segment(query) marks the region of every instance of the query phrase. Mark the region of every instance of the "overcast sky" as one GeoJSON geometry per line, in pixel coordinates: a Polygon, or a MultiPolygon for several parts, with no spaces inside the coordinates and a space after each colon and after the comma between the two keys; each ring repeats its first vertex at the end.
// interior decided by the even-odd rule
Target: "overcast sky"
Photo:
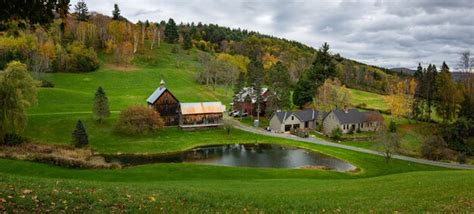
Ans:
{"type": "MultiPolygon", "coordinates": [[[[324,42],[329,42],[333,53],[339,53],[343,56],[366,63],[390,68],[395,67],[415,68],[419,61],[423,64],[433,63],[439,65],[445,60],[453,70],[457,62],[461,51],[470,50],[474,53],[474,0],[407,0],[403,1],[393,0],[305,0],[287,1],[273,0],[125,0],[85,0],[90,11],[96,11],[110,16],[114,2],[118,4],[124,17],[132,21],[145,20],[155,21],[168,20],[171,16],[177,23],[184,22],[194,22],[213,23],[229,27],[246,29],[298,41],[317,48],[324,42]]],[[[71,0],[73,5],[79,0],[71,0]]]]}

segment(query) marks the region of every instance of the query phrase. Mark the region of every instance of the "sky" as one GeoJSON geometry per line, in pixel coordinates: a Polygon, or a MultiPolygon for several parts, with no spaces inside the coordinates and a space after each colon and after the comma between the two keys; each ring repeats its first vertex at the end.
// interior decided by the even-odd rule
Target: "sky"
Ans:
{"type": "MultiPolygon", "coordinates": [[[[320,47],[323,42],[328,42],[331,47],[331,52],[340,54],[345,57],[369,64],[388,68],[399,67],[416,68],[419,62],[423,65],[432,64],[440,65],[444,60],[454,71],[459,60],[459,53],[469,50],[474,53],[474,0],[314,0],[295,0],[291,1],[275,0],[132,0],[84,0],[88,6],[89,10],[109,15],[113,9],[113,4],[117,2],[123,16],[132,21],[145,20],[156,21],[167,20],[171,17],[178,23],[182,22],[186,23],[194,22],[211,23],[234,28],[246,29],[266,34],[297,41],[316,48],[320,47]]],[[[74,5],[78,0],[72,0],[70,4],[74,5]]]]}

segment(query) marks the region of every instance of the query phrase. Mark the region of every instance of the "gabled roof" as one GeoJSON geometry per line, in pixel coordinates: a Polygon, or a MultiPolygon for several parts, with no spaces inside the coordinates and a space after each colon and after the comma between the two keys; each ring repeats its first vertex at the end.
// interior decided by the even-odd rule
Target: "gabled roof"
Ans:
{"type": "Polygon", "coordinates": [[[181,114],[183,115],[198,114],[221,113],[225,112],[225,106],[220,102],[196,102],[194,103],[180,103],[181,114]]]}
{"type": "Polygon", "coordinates": [[[339,109],[337,109],[332,111],[340,122],[341,124],[354,123],[359,123],[377,121],[383,121],[383,117],[380,113],[376,111],[364,112],[360,112],[356,109],[348,109],[347,113],[346,111],[339,109]]]}
{"type": "MultiPolygon", "coordinates": [[[[252,103],[255,103],[256,101],[256,94],[254,93],[254,89],[250,87],[243,87],[241,91],[236,94],[235,97],[238,102],[244,102],[247,97],[251,97],[252,101],[252,103]]],[[[267,91],[268,93],[268,88],[262,88],[261,95],[262,97],[267,91]]]]}
{"type": "MultiPolygon", "coordinates": [[[[158,87],[149,97],[148,96],[147,103],[152,104],[156,102],[162,94],[164,94],[165,91],[170,91],[164,87],[160,87],[162,86],[158,87]]],[[[170,94],[177,100],[171,92],[170,94]]]]}
{"type": "Polygon", "coordinates": [[[317,120],[319,114],[321,114],[323,115],[322,119],[323,118],[328,114],[324,112],[321,112],[321,113],[313,109],[306,109],[306,110],[291,112],[275,112],[274,115],[278,118],[280,122],[284,122],[289,116],[293,115],[297,117],[303,122],[317,120]]]}

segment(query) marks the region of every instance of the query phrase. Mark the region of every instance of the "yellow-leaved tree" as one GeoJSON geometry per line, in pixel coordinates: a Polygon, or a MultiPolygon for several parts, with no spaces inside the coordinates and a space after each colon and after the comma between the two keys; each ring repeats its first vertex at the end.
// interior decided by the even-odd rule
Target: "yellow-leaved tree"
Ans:
{"type": "Polygon", "coordinates": [[[412,112],[412,108],[414,100],[414,96],[416,87],[416,82],[413,78],[409,80],[403,80],[398,82],[390,87],[389,95],[385,96],[384,99],[388,106],[392,115],[397,117],[404,116],[411,118],[412,112]]]}

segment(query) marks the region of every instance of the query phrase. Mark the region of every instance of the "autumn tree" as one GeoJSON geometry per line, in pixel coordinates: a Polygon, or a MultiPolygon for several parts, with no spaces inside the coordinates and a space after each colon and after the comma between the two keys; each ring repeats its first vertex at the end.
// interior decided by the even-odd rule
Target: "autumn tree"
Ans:
{"type": "Polygon", "coordinates": [[[323,85],[318,88],[315,98],[315,106],[319,109],[327,112],[339,108],[344,108],[342,107],[347,106],[351,103],[352,97],[351,93],[336,77],[334,80],[328,79],[325,81],[323,85]]]}
{"type": "Polygon", "coordinates": [[[110,116],[110,112],[108,103],[108,99],[102,87],[99,87],[96,92],[95,95],[93,109],[93,118],[101,123],[102,123],[102,121],[110,116]]]}
{"type": "Polygon", "coordinates": [[[383,97],[385,101],[388,105],[392,115],[397,117],[404,116],[411,117],[412,108],[414,97],[416,86],[416,82],[413,78],[409,80],[403,80],[398,82],[392,86],[390,90],[389,95],[383,97]]]}
{"type": "Polygon", "coordinates": [[[291,89],[290,80],[290,76],[288,71],[286,67],[281,62],[277,62],[276,64],[272,66],[269,72],[270,86],[270,91],[274,94],[270,96],[272,103],[273,107],[272,111],[277,110],[290,109],[291,105],[290,95],[291,89]]]}
{"type": "Polygon", "coordinates": [[[448,67],[444,61],[440,72],[436,78],[436,85],[438,86],[436,92],[436,110],[443,120],[446,124],[456,117],[463,99],[462,93],[456,82],[452,79],[451,74],[448,67]]]}
{"type": "Polygon", "coordinates": [[[375,135],[376,149],[382,152],[383,156],[387,162],[392,158],[393,154],[397,153],[399,151],[400,147],[400,137],[397,132],[392,132],[388,131],[385,127],[380,128],[382,129],[377,130],[375,135]]]}
{"type": "Polygon", "coordinates": [[[75,10],[77,17],[78,20],[81,21],[87,21],[89,18],[89,14],[88,9],[86,3],[82,0],[78,2],[77,3],[75,6],[75,10]]]}
{"type": "Polygon", "coordinates": [[[164,127],[164,122],[159,113],[153,109],[145,106],[131,106],[121,112],[117,123],[115,128],[118,132],[131,135],[136,134],[151,134],[156,132],[164,127]]]}
{"type": "Polygon", "coordinates": [[[175,43],[178,41],[179,37],[178,30],[176,24],[172,18],[170,18],[166,24],[165,31],[164,30],[165,38],[166,42],[171,43],[175,43]]]}
{"type": "Polygon", "coordinates": [[[27,123],[26,109],[34,104],[37,99],[37,88],[38,84],[29,74],[26,65],[23,64],[17,61],[13,61],[9,63],[4,71],[0,72],[0,140],[3,141],[5,134],[18,134],[23,131],[27,123]]]}
{"type": "Polygon", "coordinates": [[[77,148],[81,148],[87,146],[89,142],[87,133],[83,123],[81,120],[78,120],[76,124],[76,126],[72,134],[72,144],[77,148]]]}

